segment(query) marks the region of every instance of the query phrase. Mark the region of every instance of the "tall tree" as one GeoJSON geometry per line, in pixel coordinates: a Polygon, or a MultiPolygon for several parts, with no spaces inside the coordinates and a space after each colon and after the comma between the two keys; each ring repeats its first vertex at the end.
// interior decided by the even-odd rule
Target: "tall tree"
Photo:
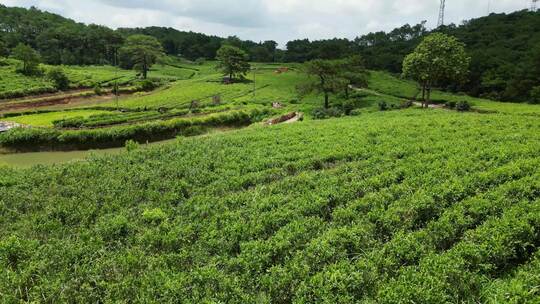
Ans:
{"type": "Polygon", "coordinates": [[[141,35],[134,35],[127,38],[125,44],[120,50],[121,58],[130,58],[133,68],[141,72],[144,79],[147,79],[148,72],[152,65],[156,63],[158,59],[163,55],[163,48],[160,42],[155,38],[151,36],[141,35]]]}
{"type": "Polygon", "coordinates": [[[278,43],[272,40],[270,40],[262,43],[262,46],[266,48],[271,55],[271,61],[274,62],[276,61],[276,55],[278,44],[278,43]]]}
{"type": "Polygon", "coordinates": [[[12,57],[21,61],[22,61],[23,65],[21,72],[28,75],[35,73],[40,62],[39,54],[33,49],[30,46],[20,43],[12,51],[12,57]]]}
{"type": "Polygon", "coordinates": [[[329,99],[330,95],[341,91],[345,85],[344,80],[341,76],[343,72],[343,66],[342,62],[335,60],[325,60],[317,59],[305,63],[303,69],[304,73],[308,76],[309,81],[308,82],[297,87],[298,90],[301,95],[306,95],[313,92],[322,93],[324,96],[324,108],[328,109],[330,104],[329,99]]]}
{"type": "Polygon", "coordinates": [[[247,53],[240,49],[236,47],[229,45],[224,45],[218,50],[217,55],[217,59],[219,62],[217,68],[223,72],[224,74],[229,76],[231,80],[237,77],[244,77],[251,67],[248,61],[249,59],[247,53]]]}
{"type": "Polygon", "coordinates": [[[454,37],[440,33],[436,33],[430,35],[423,40],[413,53],[409,54],[405,59],[403,63],[403,76],[413,79],[418,82],[422,90],[422,106],[428,107],[430,100],[430,96],[432,87],[443,82],[459,82],[465,80],[468,70],[470,60],[465,51],[465,46],[454,37]]]}
{"type": "Polygon", "coordinates": [[[254,47],[251,51],[251,57],[253,61],[258,62],[269,62],[273,61],[273,56],[268,49],[263,46],[256,46],[258,47],[254,47]]]}
{"type": "Polygon", "coordinates": [[[352,56],[345,59],[339,61],[338,64],[340,64],[339,70],[340,74],[339,77],[343,79],[344,87],[344,91],[347,98],[349,98],[349,90],[351,86],[358,87],[367,87],[368,83],[368,72],[365,67],[363,58],[358,55],[356,56],[352,56]]]}

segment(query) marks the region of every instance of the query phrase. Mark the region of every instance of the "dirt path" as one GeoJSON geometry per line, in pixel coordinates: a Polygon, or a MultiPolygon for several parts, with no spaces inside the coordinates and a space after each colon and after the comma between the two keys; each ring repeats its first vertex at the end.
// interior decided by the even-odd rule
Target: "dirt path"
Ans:
{"type": "MultiPolygon", "coordinates": [[[[369,93],[374,95],[377,96],[383,97],[384,95],[376,91],[364,88],[352,88],[357,91],[369,93]]],[[[429,103],[428,108],[435,109],[442,109],[445,107],[444,104],[430,104],[429,103]]],[[[413,101],[413,105],[417,106],[422,107],[422,103],[420,102],[413,101]]]]}
{"type": "MultiPolygon", "coordinates": [[[[444,105],[442,104],[430,104],[429,103],[428,108],[437,109],[443,109],[444,107],[444,105]]],[[[416,106],[422,107],[422,103],[418,102],[414,102],[412,103],[416,106]]]]}
{"type": "Polygon", "coordinates": [[[276,118],[271,119],[266,122],[267,125],[273,125],[285,123],[290,124],[290,123],[294,123],[299,121],[303,119],[303,114],[299,112],[292,112],[287,114],[286,114],[276,118]]]}
{"type": "Polygon", "coordinates": [[[283,123],[288,124],[297,122],[302,120],[303,116],[303,114],[301,113],[296,113],[296,115],[292,118],[288,120],[283,122],[283,123]]]}
{"type": "Polygon", "coordinates": [[[67,96],[49,97],[42,100],[32,100],[13,103],[6,103],[4,104],[0,103],[0,112],[7,112],[20,111],[31,110],[39,108],[59,106],[69,106],[91,104],[104,102],[109,101],[114,99],[114,95],[108,94],[109,95],[93,96],[67,96]]]}

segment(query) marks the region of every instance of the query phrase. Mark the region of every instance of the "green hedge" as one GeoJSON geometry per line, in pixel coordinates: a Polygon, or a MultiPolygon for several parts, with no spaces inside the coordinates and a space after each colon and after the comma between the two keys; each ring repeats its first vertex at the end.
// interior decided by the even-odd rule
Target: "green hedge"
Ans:
{"type": "Polygon", "coordinates": [[[27,151],[65,149],[93,148],[121,146],[128,140],[133,140],[141,142],[159,140],[173,137],[179,135],[196,135],[204,132],[204,127],[233,126],[239,126],[246,125],[259,120],[267,114],[270,110],[251,109],[253,110],[232,111],[208,115],[203,117],[191,118],[182,118],[131,125],[100,129],[65,131],[43,128],[16,128],[4,133],[0,134],[0,146],[10,149],[27,151]]]}
{"type": "Polygon", "coordinates": [[[52,93],[54,93],[58,91],[57,89],[52,86],[47,86],[45,87],[31,88],[21,89],[3,92],[0,92],[0,99],[9,99],[27,97],[25,96],[34,95],[52,93]]]}

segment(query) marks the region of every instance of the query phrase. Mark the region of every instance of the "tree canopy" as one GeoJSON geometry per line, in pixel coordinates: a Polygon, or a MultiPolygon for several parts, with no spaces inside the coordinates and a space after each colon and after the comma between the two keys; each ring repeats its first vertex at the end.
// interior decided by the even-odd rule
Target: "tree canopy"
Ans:
{"type": "Polygon", "coordinates": [[[237,47],[230,45],[224,45],[218,50],[216,59],[219,61],[217,68],[222,71],[224,75],[228,75],[232,79],[239,77],[241,78],[244,77],[251,67],[248,61],[249,58],[246,52],[237,47]]]}
{"type": "Polygon", "coordinates": [[[316,59],[305,63],[303,68],[304,73],[311,79],[306,83],[298,86],[299,95],[306,95],[313,92],[322,93],[324,96],[324,108],[328,109],[330,105],[329,98],[330,94],[338,93],[343,88],[344,84],[343,79],[339,77],[341,72],[339,61],[316,59]]]}
{"type": "Polygon", "coordinates": [[[339,77],[343,79],[344,83],[344,88],[346,97],[349,98],[349,91],[350,87],[367,87],[368,83],[368,71],[366,70],[364,61],[362,57],[358,55],[341,60],[338,64],[340,65],[339,70],[339,77]]]}
{"type": "Polygon", "coordinates": [[[24,44],[20,43],[12,50],[12,54],[13,58],[20,60],[22,62],[22,66],[21,71],[23,74],[30,75],[35,73],[40,62],[40,58],[37,52],[29,46],[24,44]]]}
{"type": "Polygon", "coordinates": [[[159,58],[163,55],[163,49],[161,43],[155,38],[151,36],[141,35],[134,35],[127,38],[124,46],[120,49],[121,57],[124,58],[129,58],[132,65],[135,70],[140,71],[144,79],[146,79],[148,72],[152,65],[156,63],[159,58]]]}
{"type": "Polygon", "coordinates": [[[7,57],[9,55],[9,51],[5,42],[1,40],[0,41],[0,57],[7,57]]]}
{"type": "Polygon", "coordinates": [[[464,83],[444,82],[439,84],[443,89],[466,92],[470,95],[508,101],[531,101],[532,90],[540,85],[535,59],[539,52],[540,12],[519,11],[509,14],[495,14],[466,21],[459,25],[452,24],[429,31],[424,22],[414,25],[407,24],[390,31],[369,33],[353,39],[332,39],[312,41],[303,39],[288,42],[285,49],[279,49],[276,42],[271,40],[257,43],[249,40],[243,40],[235,36],[225,38],[161,27],[111,29],[96,25],[85,25],[63,17],[36,9],[13,8],[0,5],[0,40],[4,42],[8,51],[21,43],[29,45],[39,53],[44,63],[53,64],[115,64],[118,50],[129,36],[140,34],[152,36],[160,41],[166,54],[193,60],[201,58],[213,60],[223,44],[233,45],[247,53],[250,61],[263,62],[304,62],[316,59],[342,59],[357,54],[365,58],[366,68],[401,73],[403,59],[414,50],[424,37],[434,32],[441,32],[455,37],[466,44],[466,52],[471,59],[470,74],[464,83]]]}
{"type": "Polygon", "coordinates": [[[466,80],[470,60],[465,51],[465,46],[455,38],[441,33],[435,33],[426,37],[414,51],[406,57],[403,63],[403,76],[411,78],[418,82],[422,89],[423,101],[424,107],[429,105],[431,88],[435,85],[445,82],[458,82],[466,80]]]}

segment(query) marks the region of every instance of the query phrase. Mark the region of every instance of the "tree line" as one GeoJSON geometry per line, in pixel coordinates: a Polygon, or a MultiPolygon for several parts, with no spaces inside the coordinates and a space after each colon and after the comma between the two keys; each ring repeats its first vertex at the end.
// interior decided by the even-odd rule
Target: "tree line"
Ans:
{"type": "Polygon", "coordinates": [[[164,54],[183,57],[190,60],[204,59],[215,60],[222,45],[233,46],[245,52],[249,61],[258,62],[305,62],[317,59],[332,60],[342,59],[361,54],[367,69],[386,70],[397,74],[403,72],[402,63],[406,55],[412,52],[428,34],[439,32],[455,37],[465,44],[467,55],[472,58],[470,72],[464,81],[458,83],[441,81],[437,86],[456,91],[463,91],[471,95],[510,101],[540,101],[540,24],[540,13],[521,11],[509,14],[492,14],[486,17],[466,21],[459,25],[448,25],[431,31],[427,29],[424,22],[412,26],[408,24],[388,32],[374,32],[352,39],[333,39],[313,41],[301,39],[288,42],[285,49],[279,49],[276,41],[255,42],[241,39],[235,36],[225,38],[161,27],[111,29],[97,25],[87,25],[50,13],[35,9],[13,8],[0,5],[0,56],[10,55],[19,43],[29,46],[38,52],[43,62],[50,64],[118,64],[120,60],[126,68],[133,66],[128,57],[121,57],[119,52],[128,37],[134,35],[145,35],[154,37],[161,43],[164,54]]]}

